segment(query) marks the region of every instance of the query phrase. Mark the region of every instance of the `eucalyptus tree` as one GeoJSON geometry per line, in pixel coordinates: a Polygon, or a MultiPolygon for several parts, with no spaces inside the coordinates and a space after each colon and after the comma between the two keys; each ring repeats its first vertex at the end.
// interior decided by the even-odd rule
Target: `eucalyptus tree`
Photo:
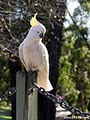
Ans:
{"type": "MultiPolygon", "coordinates": [[[[78,6],[74,11],[72,15],[70,13],[70,9],[69,11],[69,15],[71,19],[69,26],[64,29],[64,41],[62,47],[60,61],[60,68],[59,80],[59,85],[63,87],[60,87],[60,90],[70,104],[75,105],[83,110],[89,110],[90,104],[89,100],[90,98],[90,61],[90,46],[89,42],[90,38],[89,23],[90,16],[89,18],[90,13],[89,10],[90,10],[89,6],[90,2],[88,0],[84,1],[80,0],[79,2],[78,0],[78,6]]],[[[74,2],[73,0],[71,1],[74,2]]]]}

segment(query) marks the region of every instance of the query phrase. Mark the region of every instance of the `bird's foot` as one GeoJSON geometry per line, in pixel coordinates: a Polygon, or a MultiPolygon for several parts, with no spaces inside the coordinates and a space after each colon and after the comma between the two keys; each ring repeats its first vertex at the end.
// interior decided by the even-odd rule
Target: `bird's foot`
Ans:
{"type": "Polygon", "coordinates": [[[32,70],[28,70],[27,72],[27,76],[29,76],[34,72],[32,70]]]}
{"type": "Polygon", "coordinates": [[[33,85],[36,79],[34,79],[38,76],[37,75],[38,70],[33,70],[35,71],[30,70],[28,72],[27,70],[27,75],[30,80],[31,80],[31,84],[33,85]]]}
{"type": "Polygon", "coordinates": [[[39,70],[28,70],[27,72],[27,76],[29,76],[33,74],[36,76],[38,71],[39,70]]]}

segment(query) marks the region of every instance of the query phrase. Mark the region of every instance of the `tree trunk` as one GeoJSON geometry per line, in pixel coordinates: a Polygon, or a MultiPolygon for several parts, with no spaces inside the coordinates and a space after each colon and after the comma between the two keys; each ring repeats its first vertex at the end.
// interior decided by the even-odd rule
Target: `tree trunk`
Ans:
{"type": "Polygon", "coordinates": [[[78,96],[77,105],[78,108],[81,108],[81,111],[84,111],[84,101],[83,90],[81,89],[79,89],[80,93],[78,96]]]}
{"type": "MultiPolygon", "coordinates": [[[[53,34],[54,33],[54,36],[51,36],[50,37],[51,41],[50,39],[50,42],[48,42],[47,47],[49,53],[50,71],[50,80],[53,87],[53,89],[50,93],[54,94],[55,96],[57,88],[58,71],[59,65],[60,49],[61,46],[60,41],[62,41],[62,28],[64,27],[61,27],[56,24],[54,24],[54,29],[52,29],[53,34]],[[56,36],[58,37],[56,38],[57,37],[53,37],[56,36]]],[[[55,104],[53,103],[45,97],[39,94],[39,117],[40,115],[39,120],[55,120],[55,110],[56,112],[55,108],[55,104]]]]}
{"type": "MultiPolygon", "coordinates": [[[[9,68],[10,72],[10,76],[11,88],[14,87],[16,87],[16,75],[17,71],[21,70],[21,66],[17,57],[16,59],[15,56],[13,59],[10,55],[10,59],[8,61],[9,68]]],[[[11,97],[12,111],[11,112],[12,120],[16,120],[16,94],[15,94],[12,96],[11,97]]]]}
{"type": "MultiPolygon", "coordinates": [[[[48,28],[52,30],[50,30],[49,31],[49,35],[48,40],[49,38],[50,42],[48,42],[47,47],[49,54],[50,71],[50,80],[53,87],[53,89],[50,93],[54,94],[55,95],[56,95],[57,85],[58,74],[59,62],[60,53],[61,53],[60,49],[62,41],[62,36],[63,24],[65,13],[66,7],[65,2],[66,4],[66,0],[58,0],[58,2],[57,0],[55,4],[56,6],[56,11],[55,11],[56,13],[52,14],[57,16],[54,19],[54,15],[52,18],[53,18],[52,20],[53,28],[51,29],[52,28],[48,28]]],[[[55,104],[53,103],[45,97],[39,94],[39,120],[55,120],[55,112],[56,112],[55,108],[55,104]]]]}

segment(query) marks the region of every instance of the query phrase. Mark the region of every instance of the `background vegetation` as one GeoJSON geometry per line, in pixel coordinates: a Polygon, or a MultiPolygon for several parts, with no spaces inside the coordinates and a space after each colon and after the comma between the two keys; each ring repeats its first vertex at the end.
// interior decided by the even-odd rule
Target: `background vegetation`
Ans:
{"type": "MultiPolygon", "coordinates": [[[[89,44],[90,38],[90,26],[87,25],[88,20],[90,19],[89,17],[90,11],[89,13],[90,7],[88,1],[77,1],[79,2],[79,6],[75,9],[72,16],[70,15],[70,17],[72,21],[69,25],[69,26],[64,28],[63,37],[63,44],[61,50],[60,64],[59,73],[58,84],[60,87],[59,92],[70,102],[68,103],[73,104],[82,110],[90,111],[90,42],[89,44]]],[[[67,13],[69,14],[71,13],[67,13]]],[[[69,20],[68,22],[70,22],[69,20]]]]}

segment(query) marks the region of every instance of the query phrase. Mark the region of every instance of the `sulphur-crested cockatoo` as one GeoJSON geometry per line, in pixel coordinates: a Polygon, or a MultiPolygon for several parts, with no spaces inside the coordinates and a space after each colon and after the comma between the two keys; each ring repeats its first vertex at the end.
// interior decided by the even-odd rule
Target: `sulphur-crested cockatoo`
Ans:
{"type": "Polygon", "coordinates": [[[35,14],[33,18],[32,16],[31,22],[30,20],[31,27],[26,37],[22,43],[20,44],[19,49],[19,55],[20,59],[27,71],[32,70],[38,70],[37,77],[37,83],[39,87],[43,87],[46,91],[50,91],[52,90],[52,86],[49,80],[49,63],[48,52],[45,46],[42,42],[41,40],[42,40],[44,33],[45,35],[46,30],[45,26],[39,22],[37,21],[36,16],[38,14],[35,14]]]}

